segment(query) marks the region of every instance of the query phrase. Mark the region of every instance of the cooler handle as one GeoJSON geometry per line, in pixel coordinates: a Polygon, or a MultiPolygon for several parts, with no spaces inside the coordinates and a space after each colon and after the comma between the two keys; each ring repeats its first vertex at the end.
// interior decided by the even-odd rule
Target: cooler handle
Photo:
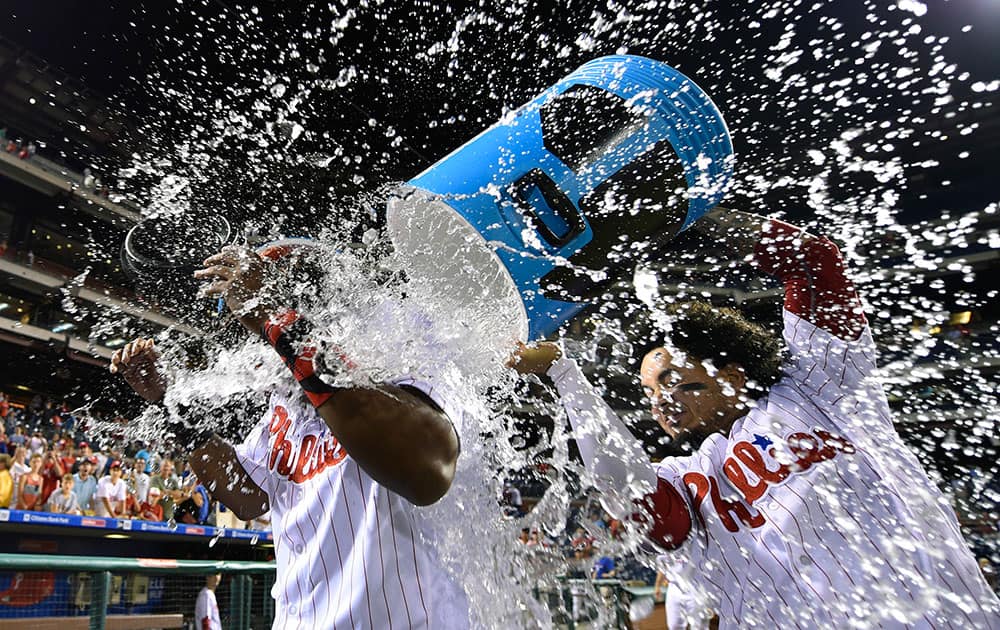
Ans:
{"type": "Polygon", "coordinates": [[[557,249],[566,245],[585,231],[587,227],[582,215],[576,207],[548,175],[536,167],[524,175],[511,185],[509,193],[522,215],[550,246],[557,249]],[[559,236],[538,212],[534,205],[528,200],[532,189],[537,189],[553,214],[570,227],[559,236]]]}

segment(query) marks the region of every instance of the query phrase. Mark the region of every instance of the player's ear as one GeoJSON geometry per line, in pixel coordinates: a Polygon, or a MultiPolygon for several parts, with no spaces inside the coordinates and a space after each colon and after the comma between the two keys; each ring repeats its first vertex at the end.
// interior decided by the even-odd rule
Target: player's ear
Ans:
{"type": "Polygon", "coordinates": [[[738,395],[745,389],[747,382],[746,374],[743,366],[737,363],[729,363],[719,371],[717,378],[723,381],[732,387],[738,395]]]}

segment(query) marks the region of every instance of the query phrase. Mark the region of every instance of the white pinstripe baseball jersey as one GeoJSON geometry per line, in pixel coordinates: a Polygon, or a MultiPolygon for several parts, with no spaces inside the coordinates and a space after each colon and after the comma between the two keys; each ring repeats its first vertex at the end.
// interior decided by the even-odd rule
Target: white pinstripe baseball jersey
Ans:
{"type": "MultiPolygon", "coordinates": [[[[412,628],[468,628],[469,622],[468,604],[463,590],[444,570],[433,549],[434,532],[415,506],[376,483],[337,442],[324,422],[312,408],[274,394],[269,412],[235,450],[242,466],[269,497],[278,576],[271,593],[276,602],[273,628],[407,629],[412,628]]],[[[458,430],[462,415],[426,383],[405,379],[394,382],[423,390],[446,411],[458,430]]]]}
{"type": "Polygon", "coordinates": [[[780,378],[745,416],[736,420],[727,434],[712,433],[691,456],[666,459],[654,467],[654,479],[632,471],[644,457],[640,446],[571,360],[562,358],[549,369],[577,435],[577,442],[596,483],[615,482],[605,489],[617,509],[623,507],[615,495],[633,476],[658,487],[637,502],[649,538],[674,552],[664,556],[669,580],[719,613],[722,628],[739,625],[768,627],[1000,628],[1000,602],[988,587],[960,533],[953,510],[894,431],[886,397],[876,376],[875,347],[858,297],[837,247],[827,239],[809,235],[783,221],[743,215],[737,222],[760,223],[761,234],[753,250],[752,263],[781,280],[785,288],[784,337],[790,351],[780,378]],[[605,454],[610,444],[625,466],[605,454]]]}
{"type": "Polygon", "coordinates": [[[791,354],[782,377],[752,411],[734,424],[728,436],[713,433],[692,456],[666,459],[656,466],[657,475],[679,489],[688,502],[696,524],[686,544],[669,555],[671,579],[696,592],[720,614],[723,628],[738,625],[769,627],[1000,628],[1000,603],[988,587],[962,537],[953,510],[894,431],[885,394],[875,378],[874,345],[867,325],[857,342],[846,342],[786,310],[783,333],[791,354]]]}

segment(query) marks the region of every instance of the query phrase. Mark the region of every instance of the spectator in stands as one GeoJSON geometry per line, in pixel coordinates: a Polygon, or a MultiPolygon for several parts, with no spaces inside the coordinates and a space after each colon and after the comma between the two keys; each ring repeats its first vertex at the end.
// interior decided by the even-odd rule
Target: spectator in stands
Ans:
{"type": "Polygon", "coordinates": [[[42,456],[39,454],[32,454],[29,460],[29,471],[24,474],[20,477],[18,488],[17,509],[24,510],[35,510],[41,508],[43,504],[41,497],[44,479],[41,474],[42,462],[42,456]]]}
{"type": "Polygon", "coordinates": [[[221,574],[214,574],[206,577],[205,585],[197,597],[195,609],[195,630],[222,630],[219,610],[215,594],[215,590],[221,581],[221,574]]]}
{"type": "Polygon", "coordinates": [[[32,436],[28,441],[28,449],[30,455],[41,455],[45,450],[47,446],[47,442],[43,436],[41,430],[35,430],[32,436]]]}
{"type": "Polygon", "coordinates": [[[135,457],[137,461],[141,459],[145,462],[145,466],[143,470],[145,473],[150,474],[153,472],[152,463],[151,453],[147,448],[143,447],[137,451],[135,457]]]}
{"type": "Polygon", "coordinates": [[[4,239],[0,239],[0,258],[5,257],[7,252],[9,248],[9,242],[7,238],[2,238],[4,239]]]}
{"type": "Polygon", "coordinates": [[[8,454],[11,450],[10,442],[5,429],[2,423],[0,423],[0,454],[8,454]]]}
{"type": "Polygon", "coordinates": [[[73,437],[76,424],[76,419],[67,403],[64,401],[62,406],[61,413],[64,423],[64,430],[68,440],[73,441],[73,437]]]}
{"type": "Polygon", "coordinates": [[[52,450],[46,452],[43,458],[43,465],[41,470],[41,474],[43,478],[43,486],[41,500],[43,505],[58,487],[63,476],[67,472],[63,469],[58,457],[52,450]]]}
{"type": "Polygon", "coordinates": [[[81,510],[88,513],[93,513],[95,509],[92,502],[97,486],[97,479],[92,473],[93,469],[93,465],[89,460],[84,460],[79,463],[78,471],[74,476],[74,490],[81,510]]]}
{"type": "Polygon", "coordinates": [[[188,524],[197,524],[202,525],[207,524],[210,511],[210,498],[205,487],[195,480],[195,484],[190,489],[190,495],[176,507],[174,518],[176,522],[188,524]]]}
{"type": "Polygon", "coordinates": [[[151,445],[146,449],[149,454],[146,472],[152,476],[154,471],[159,471],[162,460],[170,455],[169,453],[165,454],[156,450],[155,445],[151,445]]]}
{"type": "Polygon", "coordinates": [[[56,454],[65,473],[71,473],[76,463],[76,457],[73,445],[69,440],[64,438],[58,441],[56,454]]]}
{"type": "Polygon", "coordinates": [[[592,527],[592,531],[607,529],[607,524],[604,511],[599,504],[591,504],[588,517],[591,522],[592,527]]]}
{"type": "Polygon", "coordinates": [[[519,542],[526,545],[530,539],[530,529],[531,528],[527,527],[522,528],[518,538],[519,542]]]}
{"type": "Polygon", "coordinates": [[[83,441],[78,444],[79,451],[77,458],[77,470],[84,460],[85,461],[89,462],[92,467],[91,472],[96,476],[98,472],[98,459],[93,452],[92,448],[88,442],[83,441]]]}
{"type": "Polygon", "coordinates": [[[56,432],[59,433],[63,430],[64,422],[64,418],[63,413],[68,411],[65,403],[58,407],[54,406],[51,401],[46,403],[46,413],[52,426],[54,427],[56,432]]]}
{"type": "Polygon", "coordinates": [[[129,480],[137,505],[140,505],[146,501],[151,482],[151,478],[147,471],[148,461],[143,455],[142,451],[136,455],[133,467],[130,473],[129,480]]]}
{"type": "MultiPolygon", "coordinates": [[[[4,392],[0,392],[0,419],[5,423],[10,413],[10,405],[8,397],[4,392]]],[[[7,241],[5,237],[4,239],[0,240],[0,257],[3,257],[6,251],[7,245],[7,241]]]]}
{"type": "Polygon", "coordinates": [[[84,450],[85,454],[92,463],[94,467],[93,470],[93,474],[99,479],[107,474],[108,463],[114,460],[102,451],[94,452],[89,444],[84,450]]]}
{"type": "Polygon", "coordinates": [[[113,461],[110,465],[108,475],[100,479],[94,496],[95,510],[95,515],[105,517],[117,518],[124,515],[127,490],[125,483],[121,478],[122,472],[121,462],[113,461]]]}
{"type": "Polygon", "coordinates": [[[504,511],[507,516],[520,517],[524,515],[523,506],[523,502],[521,494],[518,488],[512,482],[506,481],[504,487],[503,493],[504,507],[504,511]]]}
{"type": "Polygon", "coordinates": [[[30,466],[26,463],[27,455],[27,449],[23,445],[15,447],[13,461],[10,470],[12,478],[14,491],[11,503],[12,508],[17,506],[19,490],[19,482],[22,476],[30,471],[30,466]]]}
{"type": "Polygon", "coordinates": [[[27,442],[27,437],[25,434],[24,427],[21,425],[17,425],[15,428],[14,434],[9,437],[10,444],[14,445],[15,450],[17,446],[25,446],[27,442]]]}
{"type": "Polygon", "coordinates": [[[72,474],[67,473],[63,475],[59,491],[52,494],[46,504],[47,511],[53,513],[79,515],[82,513],[77,497],[73,490],[74,486],[74,479],[72,474]]]}
{"type": "Polygon", "coordinates": [[[36,155],[37,151],[37,146],[34,141],[29,141],[26,147],[22,152],[21,159],[31,159],[36,155]]]}
{"type": "Polygon", "coordinates": [[[187,461],[182,459],[178,456],[175,456],[173,460],[175,467],[175,471],[179,471],[177,475],[181,483],[182,490],[186,484],[187,485],[194,474],[187,461]]]}
{"type": "MultiPolygon", "coordinates": [[[[104,475],[108,474],[110,463],[117,461],[122,463],[124,459],[122,452],[118,449],[112,448],[107,448],[103,453],[106,459],[107,465],[104,472],[104,475]]],[[[125,469],[123,467],[122,471],[124,476],[125,469]]]]}
{"type": "Polygon", "coordinates": [[[160,504],[161,494],[161,490],[156,487],[150,487],[148,493],[146,500],[140,503],[138,518],[147,521],[155,521],[160,522],[164,521],[164,514],[162,505],[160,504]]]}
{"type": "Polygon", "coordinates": [[[161,499],[160,503],[164,512],[164,519],[168,521],[174,518],[174,512],[176,504],[182,501],[186,498],[184,493],[181,489],[181,484],[179,479],[174,473],[174,462],[170,459],[164,459],[161,463],[159,473],[151,479],[151,487],[157,487],[161,492],[161,499]]]}
{"type": "Polygon", "coordinates": [[[591,579],[607,579],[615,576],[616,572],[615,562],[613,558],[606,556],[601,556],[595,563],[591,572],[591,579]]]}
{"type": "Polygon", "coordinates": [[[0,508],[9,508],[13,499],[14,487],[14,482],[10,470],[12,459],[8,454],[0,454],[0,508]]]}
{"type": "Polygon", "coordinates": [[[573,552],[574,558],[578,560],[589,558],[593,553],[593,545],[594,539],[582,528],[577,528],[571,541],[571,545],[573,552]]]}

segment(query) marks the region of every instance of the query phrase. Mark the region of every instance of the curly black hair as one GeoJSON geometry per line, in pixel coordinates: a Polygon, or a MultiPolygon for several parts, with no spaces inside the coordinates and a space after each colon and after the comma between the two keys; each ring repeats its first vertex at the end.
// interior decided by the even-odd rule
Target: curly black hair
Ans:
{"type": "Polygon", "coordinates": [[[777,337],[760,325],[749,321],[737,310],[700,301],[674,303],[665,309],[670,325],[667,332],[647,313],[638,318],[629,332],[640,361],[649,351],[662,346],[668,337],[672,345],[701,361],[710,360],[718,369],[730,364],[737,364],[743,368],[748,379],[760,390],[768,388],[779,379],[782,359],[782,345],[777,337]]]}

